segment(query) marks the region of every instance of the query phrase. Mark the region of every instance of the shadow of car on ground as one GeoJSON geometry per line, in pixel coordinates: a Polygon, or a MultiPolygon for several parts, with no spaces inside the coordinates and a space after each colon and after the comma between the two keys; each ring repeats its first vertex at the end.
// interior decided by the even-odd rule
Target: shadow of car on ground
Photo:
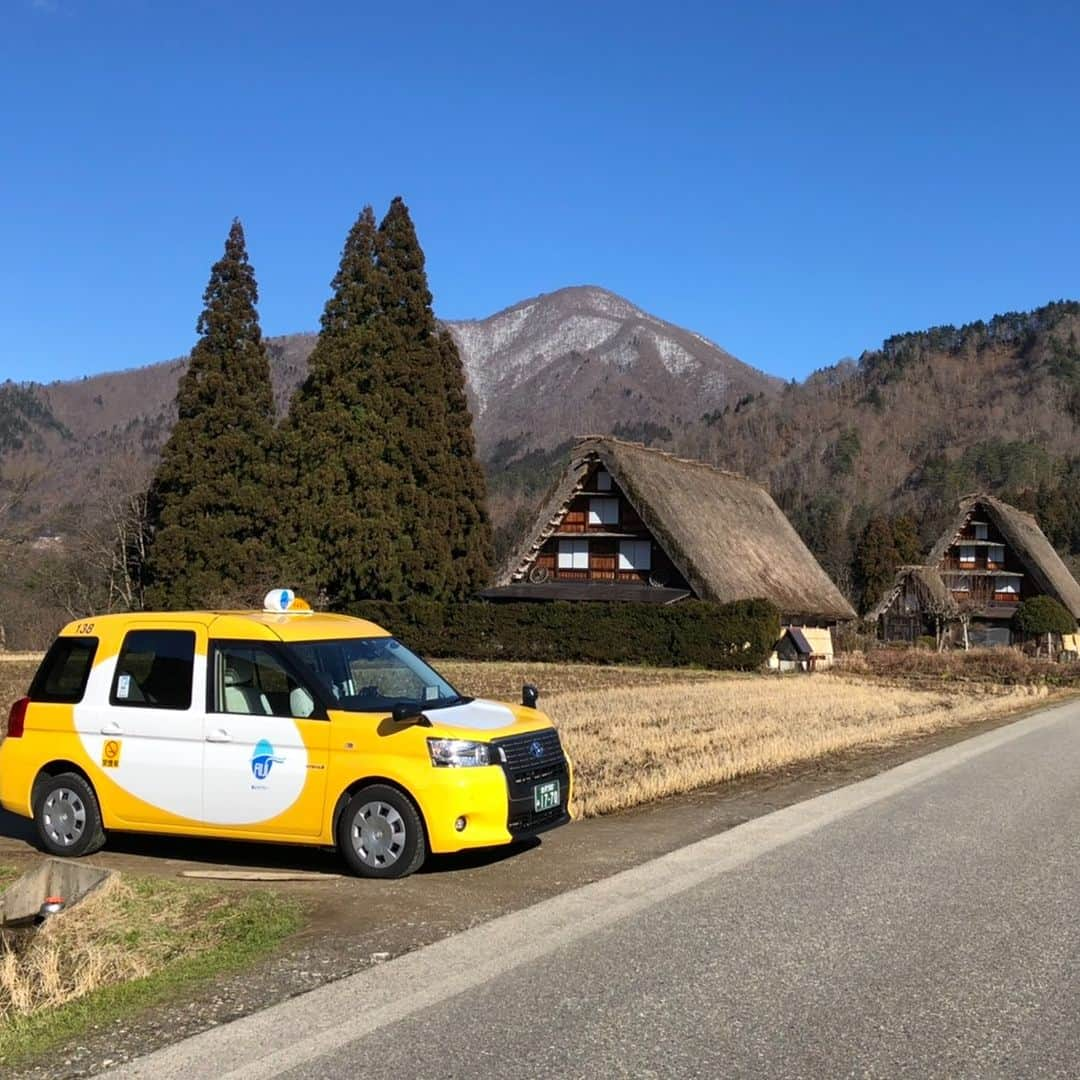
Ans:
{"type": "MultiPolygon", "coordinates": [[[[345,865],[333,849],[310,846],[116,832],[109,832],[103,855],[129,856],[139,859],[196,864],[207,868],[258,869],[341,875],[349,875],[345,865]]],[[[542,839],[534,837],[498,847],[476,849],[448,855],[430,855],[418,874],[438,874],[478,868],[499,863],[540,845],[542,839]]],[[[33,821],[0,809],[0,838],[23,844],[37,851],[41,851],[33,821]]],[[[148,872],[158,868],[147,865],[148,872]]]]}

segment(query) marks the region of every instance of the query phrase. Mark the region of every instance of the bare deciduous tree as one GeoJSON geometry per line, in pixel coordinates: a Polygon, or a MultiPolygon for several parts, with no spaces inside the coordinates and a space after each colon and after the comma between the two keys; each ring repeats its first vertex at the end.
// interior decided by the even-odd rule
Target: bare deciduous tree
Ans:
{"type": "Polygon", "coordinates": [[[87,503],[88,509],[65,542],[62,554],[46,559],[39,584],[72,619],[92,613],[139,609],[142,605],[141,571],[147,548],[147,491],[150,468],[133,459],[113,459],[95,478],[87,503]]]}
{"type": "MultiPolygon", "coordinates": [[[[10,479],[0,472],[0,558],[6,562],[10,559],[15,548],[24,542],[26,537],[16,520],[16,511],[31,489],[35,477],[30,472],[10,479]]],[[[2,615],[0,610],[0,652],[6,647],[6,632],[2,615]]]]}

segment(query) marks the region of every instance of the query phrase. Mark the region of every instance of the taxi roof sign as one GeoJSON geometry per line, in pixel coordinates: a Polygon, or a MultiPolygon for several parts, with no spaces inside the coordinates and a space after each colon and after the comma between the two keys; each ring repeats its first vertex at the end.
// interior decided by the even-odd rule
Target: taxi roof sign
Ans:
{"type": "Polygon", "coordinates": [[[291,589],[281,588],[272,590],[265,595],[264,602],[264,612],[279,614],[312,614],[312,608],[305,600],[296,596],[291,589]]]}

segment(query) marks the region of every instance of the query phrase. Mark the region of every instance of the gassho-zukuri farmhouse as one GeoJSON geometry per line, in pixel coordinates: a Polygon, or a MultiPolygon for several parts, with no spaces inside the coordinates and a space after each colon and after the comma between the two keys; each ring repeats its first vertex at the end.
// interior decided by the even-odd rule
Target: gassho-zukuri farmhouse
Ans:
{"type": "MultiPolygon", "coordinates": [[[[1080,586],[1031,515],[984,493],[962,498],[956,515],[939,539],[923,565],[900,567],[893,584],[865,618],[876,626],[878,636],[884,641],[914,641],[921,636],[939,636],[952,645],[966,644],[974,646],[1009,646],[1020,639],[1013,620],[1020,602],[1040,595],[1054,598],[1076,618],[1080,618],[1080,586]]],[[[1080,645],[1075,634],[1062,646],[1075,652],[1080,645]]]]}
{"type": "Polygon", "coordinates": [[[742,476],[638,444],[607,437],[590,437],[577,442],[564,473],[544,503],[520,547],[511,554],[492,587],[479,594],[489,601],[612,601],[671,604],[690,598],[721,603],[754,598],[770,599],[781,611],[787,647],[826,664],[832,657],[831,628],[857,614],[814,557],[765,488],[742,476]]]}

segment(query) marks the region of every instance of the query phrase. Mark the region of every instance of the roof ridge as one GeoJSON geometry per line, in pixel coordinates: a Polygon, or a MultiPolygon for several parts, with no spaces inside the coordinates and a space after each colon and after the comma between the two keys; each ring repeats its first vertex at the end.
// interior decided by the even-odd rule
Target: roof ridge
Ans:
{"type": "Polygon", "coordinates": [[[1041,529],[1036,516],[1030,512],[1007,502],[988,492],[978,492],[965,495],[960,498],[959,505],[962,509],[967,508],[969,504],[984,501],[996,507],[1001,508],[1010,513],[1020,515],[1041,529]]]}
{"type": "Polygon", "coordinates": [[[682,457],[672,452],[638,442],[624,439],[609,435],[588,435],[577,437],[574,448],[575,452],[586,442],[603,442],[645,451],[681,464],[711,471],[720,475],[743,481],[768,492],[766,485],[744,474],[723,468],[702,460],[682,457]]]}

